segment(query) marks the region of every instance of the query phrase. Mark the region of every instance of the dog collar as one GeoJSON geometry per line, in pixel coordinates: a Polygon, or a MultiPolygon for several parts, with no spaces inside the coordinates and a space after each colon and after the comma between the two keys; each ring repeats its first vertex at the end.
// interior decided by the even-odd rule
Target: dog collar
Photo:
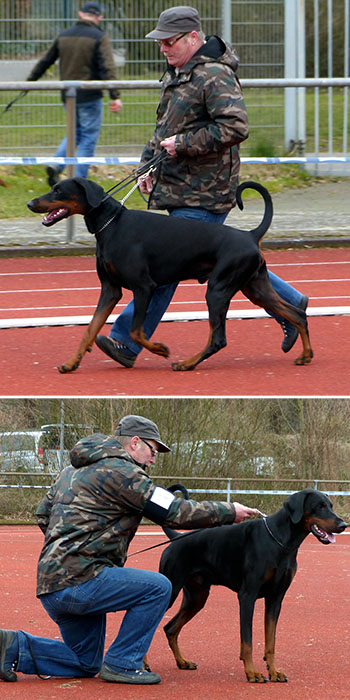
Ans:
{"type": "Polygon", "coordinates": [[[114,219],[116,216],[117,212],[115,212],[111,218],[106,221],[98,231],[94,232],[93,231],[93,235],[97,235],[101,233],[114,219]]]}
{"type": "Polygon", "coordinates": [[[273,533],[270,528],[267,522],[266,515],[263,519],[264,524],[269,534],[276,543],[282,548],[288,551],[289,551],[289,548],[287,547],[277,539],[277,538],[273,533]]]}

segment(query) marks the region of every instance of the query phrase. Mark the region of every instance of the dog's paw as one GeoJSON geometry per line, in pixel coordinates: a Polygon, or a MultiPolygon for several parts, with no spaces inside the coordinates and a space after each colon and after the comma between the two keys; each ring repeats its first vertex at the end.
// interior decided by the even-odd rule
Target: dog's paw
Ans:
{"type": "Polygon", "coordinates": [[[170,354],[170,352],[169,348],[162,343],[156,342],[152,344],[152,352],[155,354],[168,358],[170,354]]]}
{"type": "Polygon", "coordinates": [[[194,369],[195,365],[195,364],[188,365],[186,362],[187,361],[180,361],[178,362],[173,362],[171,366],[174,371],[188,371],[194,369]]]}
{"type": "Polygon", "coordinates": [[[56,367],[61,374],[73,372],[74,371],[79,367],[80,361],[78,361],[73,365],[71,366],[64,364],[56,367]]]}
{"type": "Polygon", "coordinates": [[[197,668],[197,664],[191,661],[185,660],[185,658],[181,663],[179,662],[178,661],[177,665],[180,670],[196,670],[197,668]]]}
{"type": "Polygon", "coordinates": [[[279,682],[284,683],[288,682],[288,679],[286,675],[282,672],[276,671],[276,673],[269,673],[269,680],[272,682],[279,682]]]}
{"type": "Polygon", "coordinates": [[[264,675],[257,671],[253,672],[255,673],[246,673],[246,675],[248,682],[253,683],[266,683],[267,679],[264,675]]]}

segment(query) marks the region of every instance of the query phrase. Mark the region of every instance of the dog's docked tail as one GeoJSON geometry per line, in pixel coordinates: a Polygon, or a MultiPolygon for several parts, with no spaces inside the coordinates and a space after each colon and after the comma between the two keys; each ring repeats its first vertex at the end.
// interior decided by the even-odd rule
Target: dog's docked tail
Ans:
{"type": "MultiPolygon", "coordinates": [[[[174,493],[178,491],[182,494],[185,500],[189,500],[189,495],[187,490],[185,486],[181,484],[177,483],[166,488],[169,492],[174,493]]],[[[176,531],[169,528],[163,527],[163,530],[166,535],[169,539],[170,540],[176,539],[179,535],[176,531]]]]}
{"type": "Polygon", "coordinates": [[[257,242],[258,242],[268,229],[271,223],[273,215],[273,206],[271,197],[267,189],[259,183],[252,181],[246,181],[239,185],[236,192],[236,196],[237,204],[240,210],[243,210],[244,206],[242,201],[241,194],[244,190],[249,188],[258,191],[263,197],[265,204],[265,209],[263,218],[260,224],[254,229],[246,232],[251,234],[257,242]]]}

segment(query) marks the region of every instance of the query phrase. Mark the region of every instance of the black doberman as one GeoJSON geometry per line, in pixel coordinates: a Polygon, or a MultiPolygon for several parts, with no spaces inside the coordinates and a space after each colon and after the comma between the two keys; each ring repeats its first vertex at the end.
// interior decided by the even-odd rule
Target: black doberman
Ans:
{"type": "Polygon", "coordinates": [[[287,676],[277,668],[275,660],[275,645],[276,627],[283,599],[297,570],[297,551],[304,539],[311,533],[324,545],[335,541],[334,533],[340,533],[348,526],[332,509],[332,503],[326,494],[312,489],[306,489],[290,495],[278,512],[261,520],[253,520],[234,525],[228,525],[195,531],[182,537],[165,528],[167,536],[175,538],[162,554],[159,570],[171,581],[173,587],[170,608],[182,588],[183,598],[179,611],[164,627],[169,644],[179,668],[192,670],[196,668],[196,664],[184,658],[179,650],[178,637],[182,627],[204,607],[212,585],[222,585],[238,593],[240,608],[240,620],[241,640],[240,657],[243,662],[247,680],[251,682],[265,682],[266,678],[255,667],[252,656],[252,625],[255,602],[258,598],[265,598],[265,651],[264,656],[271,681],[286,682],[287,676]]]}
{"type": "Polygon", "coordinates": [[[271,197],[262,185],[250,181],[242,183],[237,190],[238,207],[243,208],[241,193],[245,188],[253,188],[261,194],[266,205],[262,221],[254,230],[246,231],[227,226],[174,217],[165,217],[161,214],[127,209],[104,192],[103,188],[90,180],[74,178],[60,181],[50,192],[30,201],[27,206],[34,212],[47,213],[42,222],[48,227],[73,214],[84,214],[87,229],[96,236],[97,271],[101,284],[101,292],[96,310],[74,357],[57,368],[63,373],[76,370],[86,351],[90,351],[97,335],[121,297],[123,287],[132,290],[134,295],[135,311],[130,334],[132,340],[158,355],[169,357],[169,349],[161,343],[147,340],[143,331],[144,318],[154,289],[158,286],[187,279],[197,279],[202,283],[208,281],[206,299],[208,305],[210,330],[207,344],[204,349],[188,359],[173,363],[173,370],[189,370],[218,351],[226,345],[225,326],[227,311],[232,297],[240,290],[255,304],[274,312],[290,321],[299,331],[303,345],[302,354],[294,361],[299,365],[310,363],[312,355],[305,312],[283,301],[274,291],[270,283],[263,256],[259,248],[259,242],[271,223],[273,211],[271,197]]]}

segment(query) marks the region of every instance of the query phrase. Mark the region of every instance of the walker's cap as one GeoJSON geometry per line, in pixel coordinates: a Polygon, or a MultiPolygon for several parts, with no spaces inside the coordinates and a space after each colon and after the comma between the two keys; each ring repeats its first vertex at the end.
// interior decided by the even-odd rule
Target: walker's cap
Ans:
{"type": "Polygon", "coordinates": [[[170,448],[161,441],[159,431],[157,425],[152,421],[142,416],[136,415],[128,415],[121,419],[117,428],[115,431],[115,435],[128,436],[132,437],[135,436],[142,438],[155,440],[158,444],[158,452],[167,452],[171,451],[170,448]]]}
{"type": "Polygon", "coordinates": [[[98,2],[94,2],[93,1],[89,2],[86,2],[81,9],[82,12],[89,14],[93,14],[97,16],[101,16],[102,12],[101,8],[98,2]]]}
{"type": "Polygon", "coordinates": [[[175,6],[164,11],[160,14],[156,28],[145,36],[147,38],[151,38],[156,40],[169,38],[179,33],[195,31],[201,31],[201,21],[198,12],[195,8],[188,6],[175,6]]]}

